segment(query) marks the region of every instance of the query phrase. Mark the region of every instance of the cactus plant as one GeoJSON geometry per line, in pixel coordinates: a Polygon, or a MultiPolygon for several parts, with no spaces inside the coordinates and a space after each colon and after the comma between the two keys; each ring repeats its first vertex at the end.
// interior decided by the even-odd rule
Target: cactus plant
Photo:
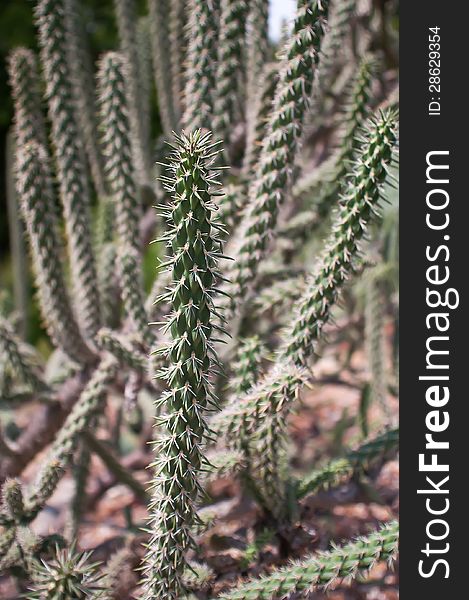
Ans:
{"type": "MultiPolygon", "coordinates": [[[[383,365],[389,339],[383,337],[382,312],[396,309],[395,296],[379,307],[376,278],[361,302],[354,300],[355,281],[365,281],[374,247],[393,245],[394,220],[383,241],[364,243],[368,232],[381,241],[380,201],[397,146],[397,114],[390,84],[396,73],[380,57],[380,39],[372,14],[354,19],[355,0],[332,4],[325,0],[302,0],[277,49],[269,36],[267,0],[148,0],[114,0],[118,49],[105,51],[94,64],[88,46],[94,31],[86,26],[87,12],[74,0],[37,0],[33,18],[37,26],[40,70],[32,49],[13,49],[8,65],[14,110],[9,162],[11,213],[18,205],[18,225],[24,224],[42,321],[38,349],[23,335],[24,304],[0,303],[0,406],[5,423],[0,425],[0,567],[34,598],[55,599],[182,598],[270,599],[323,590],[342,579],[353,581],[379,560],[394,560],[399,530],[394,520],[364,537],[323,552],[298,547],[295,531],[309,529],[305,508],[324,497],[334,501],[338,487],[351,480],[370,481],[395,453],[398,435],[393,416],[393,403],[385,403],[386,414],[366,421],[367,436],[357,447],[357,419],[341,419],[355,430],[330,452],[320,427],[309,440],[295,434],[295,408],[312,412],[314,422],[321,420],[314,400],[321,383],[320,355],[329,329],[337,356],[352,332],[371,355],[369,376],[341,379],[349,364],[337,358],[337,373],[323,377],[361,390],[365,385],[378,400],[396,391],[385,381],[383,365]],[[119,532],[102,568],[78,550],[108,487],[121,484],[132,498],[117,517],[119,532]],[[243,522],[236,534],[245,548],[231,576],[222,575],[225,555],[215,556],[220,537],[210,529],[233,515],[243,522]],[[71,475],[75,479],[74,494],[64,503],[71,526],[47,535],[33,534],[35,520],[64,490],[71,475]],[[228,501],[211,505],[210,494],[231,496],[228,501]],[[355,47],[359,35],[360,61],[346,50],[355,47]],[[278,554],[285,566],[277,568],[267,563],[278,554]],[[387,76],[376,86],[377,63],[387,76]],[[347,304],[337,306],[342,292],[347,304]],[[309,449],[306,465],[302,449],[309,449]]],[[[325,518],[334,543],[334,512],[313,515],[320,522],[325,518]]]]}

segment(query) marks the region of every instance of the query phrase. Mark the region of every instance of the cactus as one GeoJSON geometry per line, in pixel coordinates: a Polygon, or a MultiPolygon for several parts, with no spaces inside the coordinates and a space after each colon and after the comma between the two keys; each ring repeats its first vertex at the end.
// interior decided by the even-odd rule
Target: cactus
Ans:
{"type": "Polygon", "coordinates": [[[18,190],[21,200],[22,215],[26,225],[36,278],[42,313],[50,335],[57,345],[74,360],[89,362],[94,356],[82,336],[75,319],[65,284],[60,259],[60,249],[53,208],[53,189],[46,154],[41,146],[36,142],[32,142],[17,150],[18,190]]]}
{"type": "Polygon", "coordinates": [[[398,547],[398,526],[395,521],[384,525],[377,531],[341,547],[334,547],[329,552],[325,552],[299,563],[288,566],[256,581],[253,581],[238,587],[235,591],[223,595],[219,598],[225,600],[268,600],[322,587],[326,589],[335,581],[349,577],[355,577],[360,573],[369,570],[379,561],[391,561],[395,559],[398,547]]]}
{"type": "MultiPolygon", "coordinates": [[[[153,50],[153,64],[158,100],[164,133],[169,136],[172,130],[177,129],[178,125],[178,114],[175,109],[174,103],[179,99],[172,97],[172,81],[171,56],[169,42],[168,19],[168,13],[172,10],[171,5],[179,3],[166,0],[148,0],[149,12],[151,28],[151,39],[153,50]]],[[[181,44],[181,38],[177,41],[181,44]]],[[[175,11],[179,7],[174,7],[175,11]]]]}
{"type": "Polygon", "coordinates": [[[319,2],[305,3],[299,7],[294,26],[294,33],[286,48],[280,69],[278,86],[268,125],[268,133],[263,142],[255,177],[249,191],[250,203],[240,225],[240,238],[237,244],[233,266],[229,273],[230,283],[227,290],[231,296],[231,311],[235,312],[235,298],[246,293],[256,274],[258,265],[266,253],[268,241],[272,236],[277,221],[279,209],[286,196],[286,189],[289,184],[289,174],[295,158],[302,129],[303,121],[314,78],[315,67],[318,63],[320,46],[324,32],[324,22],[327,17],[328,2],[319,2]]]}
{"type": "Polygon", "coordinates": [[[97,570],[98,563],[92,563],[88,560],[92,557],[90,552],[78,553],[73,546],[68,549],[55,548],[54,556],[51,561],[33,564],[32,574],[33,584],[27,596],[28,600],[84,600],[91,597],[101,589],[100,580],[102,576],[97,570]]]}
{"type": "Polygon", "coordinates": [[[91,241],[89,208],[90,202],[88,183],[83,162],[84,152],[81,146],[75,119],[72,81],[67,55],[66,8],[64,0],[39,0],[36,9],[36,21],[39,34],[40,55],[46,83],[46,93],[52,127],[51,132],[60,187],[60,195],[64,212],[70,259],[76,298],[79,309],[80,324],[86,336],[92,338],[98,330],[100,322],[98,290],[94,256],[91,241]]]}
{"type": "Polygon", "coordinates": [[[212,221],[214,187],[216,183],[211,167],[214,157],[210,135],[197,130],[192,134],[178,136],[168,169],[169,176],[163,180],[173,196],[173,203],[165,213],[170,228],[164,239],[171,250],[169,261],[172,267],[172,289],[168,292],[173,310],[166,327],[171,332],[172,342],[162,350],[170,365],[162,370],[161,375],[169,387],[157,404],[167,406],[167,414],[157,419],[157,423],[165,429],[165,434],[155,442],[154,482],[154,498],[151,505],[153,533],[148,548],[146,560],[145,596],[148,600],[160,597],[177,598],[181,592],[186,550],[193,544],[190,528],[196,521],[195,503],[200,487],[198,476],[205,463],[203,452],[203,441],[208,432],[203,411],[216,402],[210,383],[209,377],[216,355],[211,339],[213,326],[215,284],[217,276],[217,264],[221,246],[216,225],[212,221]]]}
{"type": "Polygon", "coordinates": [[[125,61],[122,56],[116,53],[108,53],[101,59],[100,68],[98,74],[101,118],[101,126],[103,133],[103,146],[106,158],[105,168],[106,172],[106,178],[112,191],[119,238],[122,244],[126,244],[138,249],[138,224],[139,206],[133,173],[131,141],[128,110],[125,92],[125,61]]]}
{"type": "MultiPolygon", "coordinates": [[[[360,405],[363,443],[336,455],[321,446],[322,436],[314,439],[314,460],[301,478],[295,468],[303,463],[302,446],[292,414],[304,390],[323,381],[310,375],[330,327],[334,348],[367,348],[372,381],[356,371],[357,386],[382,399],[386,384],[383,360],[391,335],[384,337],[377,293],[378,277],[395,270],[395,218],[379,221],[380,198],[397,145],[397,112],[371,109],[398,104],[392,85],[396,74],[382,58],[383,79],[375,85],[382,40],[354,0],[330,3],[326,0],[299,0],[291,28],[285,27],[278,54],[269,36],[267,0],[113,0],[119,49],[106,49],[94,65],[88,43],[101,44],[86,10],[77,0],[37,0],[33,18],[37,27],[40,70],[30,49],[12,50],[8,64],[14,111],[9,147],[9,214],[15,253],[24,226],[44,331],[29,326],[27,286],[11,300],[7,289],[0,299],[0,459],[0,568],[33,598],[126,598],[138,594],[147,600],[205,597],[233,599],[277,598],[322,590],[342,578],[353,580],[381,559],[395,558],[398,526],[391,522],[368,536],[308,557],[298,555],[296,528],[305,528],[305,507],[324,497],[335,499],[338,486],[352,478],[371,483],[398,446],[392,404],[368,423],[364,400],[360,405]],[[89,514],[105,488],[119,484],[129,488],[134,500],[124,507],[125,526],[119,521],[119,538],[99,547],[106,564],[101,568],[75,549],[91,540],[89,514]],[[238,565],[247,580],[235,585],[212,527],[225,520],[238,520],[235,542],[246,546],[238,565]],[[33,521],[56,502],[52,496],[72,475],[76,490],[59,508],[70,520],[64,534],[35,535],[44,525],[33,521]],[[347,281],[346,309],[334,323],[337,302],[347,281]],[[373,238],[360,262],[360,246],[371,226],[373,238]],[[95,459],[109,472],[96,485],[95,459]],[[385,266],[366,269],[378,250],[385,266]],[[360,280],[369,286],[366,302],[361,301],[360,280]],[[249,569],[258,574],[265,564],[267,576],[249,579],[249,569]],[[278,556],[284,566],[275,571],[269,557],[278,556]],[[349,36],[357,53],[346,54],[349,36]],[[156,197],[161,220],[151,205],[156,197]],[[34,348],[30,333],[41,336],[34,348]],[[144,541],[145,557],[135,549],[144,541]]],[[[342,383],[343,363],[338,361],[337,373],[323,376],[342,383]]],[[[324,509],[334,539],[334,513],[324,509]]],[[[385,309],[394,309],[398,299],[390,293],[385,309]]],[[[22,260],[13,267],[17,278],[22,260]]],[[[356,429],[360,419],[348,418],[356,429]]]]}
{"type": "Polygon", "coordinates": [[[216,83],[216,95],[213,108],[213,129],[216,136],[227,144],[229,143],[229,136],[233,124],[235,113],[239,100],[236,96],[237,80],[241,75],[241,58],[243,47],[243,42],[248,4],[246,0],[221,0],[220,7],[220,23],[218,45],[217,67],[215,79],[216,83]]]}
{"type": "Polygon", "coordinates": [[[213,112],[213,92],[215,84],[216,44],[218,30],[214,8],[214,0],[208,0],[202,3],[195,0],[188,0],[189,6],[189,26],[191,33],[188,43],[186,81],[185,88],[184,111],[182,123],[185,128],[193,131],[199,128],[210,129],[213,112]]]}
{"type": "Polygon", "coordinates": [[[132,134],[132,150],[134,165],[140,184],[147,184],[152,180],[149,144],[149,133],[144,121],[145,112],[142,107],[140,87],[141,76],[139,70],[138,48],[136,41],[137,30],[136,5],[135,0],[115,0],[116,17],[121,45],[121,50],[126,60],[126,71],[125,84],[129,107],[129,117],[132,134]]]}

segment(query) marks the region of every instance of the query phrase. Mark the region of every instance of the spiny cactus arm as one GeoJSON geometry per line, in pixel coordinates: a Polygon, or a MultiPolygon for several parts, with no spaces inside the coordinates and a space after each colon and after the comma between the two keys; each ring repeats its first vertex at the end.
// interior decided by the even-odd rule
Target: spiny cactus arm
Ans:
{"type": "Polygon", "coordinates": [[[87,498],[87,485],[90,473],[91,458],[91,454],[89,450],[83,443],[79,443],[71,468],[74,483],[73,494],[70,504],[70,508],[69,521],[67,525],[67,538],[76,540],[80,532],[80,526],[84,515],[87,498]]]}
{"type": "Polygon", "coordinates": [[[37,143],[32,142],[18,150],[16,163],[18,171],[17,183],[21,204],[22,215],[26,225],[33,262],[42,316],[46,324],[48,332],[55,344],[59,347],[73,360],[80,362],[89,362],[94,359],[93,354],[83,339],[71,308],[71,303],[65,285],[60,257],[60,249],[53,209],[54,202],[51,178],[46,153],[37,143]]]}
{"type": "Polygon", "coordinates": [[[147,184],[152,181],[150,151],[149,128],[145,127],[143,116],[144,112],[142,109],[139,66],[136,37],[137,32],[136,0],[114,0],[121,50],[125,58],[126,72],[125,85],[128,101],[129,119],[130,123],[133,161],[137,178],[140,184],[147,184]]]}
{"type": "Polygon", "coordinates": [[[100,254],[98,258],[98,273],[100,284],[100,291],[102,320],[104,326],[111,327],[117,327],[119,323],[120,312],[118,286],[115,268],[117,257],[117,252],[114,242],[109,242],[101,247],[100,254]]]}
{"type": "Polygon", "coordinates": [[[260,79],[264,70],[265,64],[269,58],[268,22],[269,14],[269,4],[268,0],[249,0],[249,10],[246,22],[246,87],[247,91],[246,114],[249,128],[251,117],[250,111],[257,93],[259,79],[260,79]]]}
{"type": "Polygon", "coordinates": [[[99,139],[96,135],[97,125],[96,115],[97,111],[94,87],[94,80],[93,65],[82,11],[78,0],[65,0],[67,29],[68,33],[67,37],[70,67],[73,75],[73,85],[74,97],[77,109],[76,113],[80,132],[90,168],[91,175],[97,195],[100,199],[106,196],[107,188],[104,173],[104,163],[99,139]]]}
{"type": "MultiPolygon", "coordinates": [[[[301,136],[306,109],[310,96],[324,30],[324,24],[328,11],[328,2],[323,0],[314,0],[299,7],[296,16],[293,35],[286,47],[285,54],[280,67],[277,91],[269,121],[268,134],[263,143],[255,176],[249,192],[250,202],[240,224],[240,238],[234,253],[236,259],[227,274],[231,282],[226,288],[233,299],[245,296],[257,273],[258,266],[265,255],[269,241],[272,237],[276,226],[280,207],[286,198],[290,184],[290,175],[301,136]]],[[[235,312],[238,307],[232,299],[230,311],[235,312]]]]}
{"type": "Polygon", "coordinates": [[[376,275],[373,272],[368,274],[368,280],[366,284],[365,330],[365,346],[370,373],[370,386],[372,399],[377,402],[387,419],[391,417],[387,398],[387,376],[385,364],[385,356],[384,335],[383,331],[384,323],[384,301],[383,294],[380,283],[376,275]]]}
{"type": "MultiPolygon", "coordinates": [[[[18,329],[21,338],[26,338],[28,326],[28,312],[30,296],[30,290],[29,273],[23,222],[22,222],[16,183],[15,161],[16,155],[14,130],[9,128],[6,139],[6,159],[5,163],[6,189],[6,203],[8,222],[8,229],[10,248],[10,256],[13,284],[13,291],[14,307],[20,318],[18,329]]],[[[0,383],[2,378],[0,373],[0,383]]]]}
{"type": "Polygon", "coordinates": [[[133,249],[127,246],[125,246],[119,249],[118,256],[119,270],[121,289],[121,294],[125,313],[129,318],[132,324],[134,331],[138,333],[146,346],[147,350],[152,349],[156,339],[153,331],[149,326],[149,319],[144,307],[143,288],[142,276],[139,267],[139,260],[137,255],[133,249]]]}
{"type": "MultiPolygon", "coordinates": [[[[142,114],[141,118],[146,131],[151,132],[151,123],[152,79],[152,72],[150,19],[149,14],[138,18],[137,25],[137,51],[138,61],[139,83],[141,91],[140,95],[140,99],[142,107],[142,114]]],[[[151,146],[153,142],[149,139],[151,155],[151,146]]],[[[155,160],[152,155],[149,160],[155,160]]]]}
{"type": "Polygon", "coordinates": [[[96,342],[100,349],[105,350],[115,357],[122,365],[126,365],[131,368],[141,372],[146,372],[148,368],[148,360],[146,356],[139,352],[113,331],[107,328],[101,328],[97,335],[96,342]]]}
{"type": "Polygon", "coordinates": [[[71,599],[82,600],[89,598],[98,598],[102,588],[102,575],[97,568],[100,563],[90,563],[91,552],[78,552],[74,544],[69,548],[60,549],[56,546],[54,556],[48,561],[31,561],[31,574],[32,584],[26,597],[29,600],[67,600],[71,599]]]}
{"type": "Polygon", "coordinates": [[[217,137],[228,144],[237,105],[240,101],[237,95],[238,81],[241,75],[241,63],[246,19],[248,8],[248,0],[221,0],[220,7],[220,16],[219,37],[217,41],[218,51],[215,82],[216,86],[213,114],[213,129],[217,137]]]}
{"type": "Polygon", "coordinates": [[[128,107],[125,91],[125,59],[121,54],[114,52],[108,52],[100,59],[98,74],[98,81],[101,129],[103,133],[102,141],[105,157],[105,169],[107,181],[113,196],[115,217],[120,242],[138,250],[139,244],[138,224],[140,213],[139,202],[134,177],[128,107]]]}
{"type": "Polygon", "coordinates": [[[0,354],[4,355],[7,361],[18,374],[21,380],[29,386],[33,390],[43,390],[48,388],[39,373],[38,364],[35,364],[34,355],[31,351],[34,350],[29,348],[18,338],[10,324],[0,316],[0,354]]]}
{"type": "Polygon", "coordinates": [[[168,16],[173,9],[175,12],[177,7],[171,7],[172,4],[177,4],[172,0],[148,0],[151,31],[151,38],[153,53],[153,69],[154,69],[159,111],[164,133],[168,138],[172,131],[178,128],[177,114],[175,112],[172,94],[172,76],[171,61],[173,60],[170,55],[172,48],[169,44],[168,16]]]}
{"type": "Polygon", "coordinates": [[[53,441],[55,436],[67,417],[72,408],[77,401],[87,381],[87,372],[80,371],[79,373],[70,375],[65,382],[58,387],[55,397],[49,402],[38,407],[35,413],[35,418],[30,420],[15,442],[14,449],[14,455],[10,457],[4,454],[0,458],[0,482],[9,477],[14,477],[20,474],[27,465],[37,454],[53,441]]]}
{"type": "Polygon", "coordinates": [[[57,174],[60,186],[60,195],[64,211],[75,300],[78,308],[79,323],[85,335],[90,338],[94,337],[100,325],[99,298],[95,265],[90,229],[90,195],[83,162],[84,155],[75,118],[72,81],[67,55],[66,9],[65,0],[38,0],[35,13],[35,19],[39,34],[40,55],[46,83],[46,93],[51,124],[51,134],[57,167],[57,174]]]}
{"type": "Polygon", "coordinates": [[[375,461],[383,457],[389,452],[397,449],[399,437],[399,429],[393,429],[386,431],[363,444],[355,450],[348,453],[345,457],[334,460],[320,469],[316,470],[309,474],[298,482],[296,494],[297,498],[300,499],[312,493],[316,493],[321,490],[336,486],[348,480],[355,473],[365,468],[375,461]]]}
{"type": "MultiPolygon", "coordinates": [[[[341,65],[338,58],[341,53],[345,54],[343,50],[345,40],[350,31],[350,25],[356,9],[357,0],[346,0],[338,2],[333,2],[331,7],[330,24],[330,29],[325,38],[322,53],[321,64],[318,75],[318,94],[327,94],[335,75],[337,74],[337,67],[341,65]]],[[[346,60],[346,55],[342,57],[346,60]]]]}
{"type": "Polygon", "coordinates": [[[3,483],[2,496],[3,504],[9,517],[16,523],[20,523],[24,515],[24,501],[21,483],[15,479],[8,479],[3,483]]]}
{"type": "Polygon", "coordinates": [[[169,387],[157,404],[166,408],[166,414],[156,419],[156,424],[162,427],[165,433],[155,442],[153,500],[150,506],[151,520],[151,535],[145,561],[144,599],[149,600],[160,598],[178,599],[183,591],[182,575],[186,566],[186,550],[194,545],[191,530],[197,519],[195,505],[200,490],[199,475],[206,462],[203,452],[203,444],[208,431],[204,415],[205,410],[216,402],[209,378],[216,357],[212,339],[215,285],[218,276],[217,263],[222,250],[217,229],[212,222],[214,185],[218,184],[213,178],[214,145],[209,134],[197,129],[194,133],[178,135],[168,169],[169,176],[165,180],[168,191],[172,192],[173,200],[166,213],[169,227],[165,239],[170,250],[169,262],[172,266],[172,290],[168,293],[174,313],[168,317],[167,328],[171,335],[171,342],[163,351],[170,365],[160,372],[169,387]]]}
{"type": "Polygon", "coordinates": [[[200,483],[205,487],[211,483],[225,477],[235,476],[241,472],[246,466],[242,453],[235,450],[218,450],[207,454],[207,464],[200,478],[200,483]]]}
{"type": "Polygon", "coordinates": [[[218,32],[218,26],[215,20],[214,0],[209,0],[202,2],[195,0],[188,0],[189,16],[189,30],[185,89],[184,94],[184,103],[183,126],[189,131],[194,131],[198,128],[210,129],[213,111],[213,93],[215,88],[216,58],[216,47],[218,32]]]}
{"type": "Polygon", "coordinates": [[[255,174],[255,170],[258,163],[262,147],[262,143],[268,131],[268,118],[272,109],[278,82],[278,65],[274,63],[269,65],[265,66],[263,72],[258,74],[249,99],[250,105],[248,108],[249,117],[247,121],[246,144],[246,148],[243,165],[243,173],[249,183],[255,174]]]}
{"type": "Polygon", "coordinates": [[[371,87],[373,76],[376,70],[375,60],[370,56],[364,56],[354,83],[344,121],[345,130],[343,134],[338,152],[334,154],[335,162],[324,185],[322,185],[315,199],[315,203],[320,217],[324,217],[328,212],[332,203],[336,201],[337,196],[343,188],[348,171],[356,150],[360,131],[366,120],[369,110],[369,102],[371,94],[371,87]]]}
{"type": "Polygon", "coordinates": [[[15,543],[16,537],[16,527],[13,525],[4,529],[0,536],[0,567],[3,571],[4,567],[4,560],[8,555],[12,547],[15,543]]]}
{"type": "Polygon", "coordinates": [[[265,416],[273,412],[281,410],[293,400],[297,398],[300,389],[308,380],[308,373],[303,369],[297,367],[288,362],[277,363],[260,379],[258,383],[242,397],[233,398],[222,411],[213,417],[210,422],[210,428],[219,439],[226,439],[231,443],[236,443],[240,438],[242,431],[245,427],[248,434],[253,435],[260,425],[265,416]]]}
{"type": "Polygon", "coordinates": [[[246,188],[242,184],[227,183],[223,189],[223,195],[220,199],[219,204],[218,217],[221,223],[226,227],[232,229],[238,222],[241,219],[244,208],[249,199],[246,188]]]}
{"type": "Polygon", "coordinates": [[[187,0],[171,0],[169,8],[169,37],[171,76],[172,96],[173,108],[175,115],[176,123],[180,123],[183,111],[184,70],[184,66],[186,53],[186,24],[187,0]]]}
{"type": "Polygon", "coordinates": [[[134,492],[137,498],[144,502],[148,501],[150,497],[144,486],[134,477],[130,471],[121,464],[107,444],[97,438],[89,431],[85,430],[82,436],[87,448],[92,452],[98,456],[117,480],[125,485],[134,492]]]}
{"type": "Polygon", "coordinates": [[[91,420],[101,409],[108,387],[112,382],[117,371],[118,363],[113,357],[105,357],[98,366],[81,394],[79,399],[68,416],[53,443],[44,465],[38,475],[37,479],[25,501],[25,509],[29,520],[34,518],[54,491],[79,442],[81,434],[89,425],[91,420]]]}
{"type": "Polygon", "coordinates": [[[254,302],[255,309],[261,314],[270,311],[275,311],[276,314],[280,314],[289,309],[290,313],[292,305],[299,299],[304,291],[305,285],[305,279],[303,275],[297,275],[292,277],[284,279],[280,279],[272,284],[266,286],[257,292],[254,302]]]}
{"type": "Polygon", "coordinates": [[[15,141],[17,145],[22,146],[32,141],[38,142],[46,148],[48,143],[44,116],[41,109],[41,102],[37,64],[35,56],[31,50],[21,47],[12,51],[9,56],[8,63],[9,80],[12,91],[15,113],[15,141]]]}
{"type": "Polygon", "coordinates": [[[132,546],[132,537],[130,537],[122,548],[116,551],[110,558],[102,569],[104,576],[102,581],[103,591],[99,596],[99,600],[117,600],[126,596],[124,595],[130,593],[128,581],[130,578],[130,585],[132,585],[132,571],[137,565],[135,549],[132,546]]]}
{"type": "Polygon", "coordinates": [[[284,598],[296,593],[311,591],[317,588],[326,589],[335,582],[342,579],[354,579],[360,574],[367,573],[378,561],[387,561],[392,562],[396,558],[398,550],[399,532],[398,522],[393,521],[381,526],[377,531],[342,546],[335,546],[329,551],[316,554],[307,559],[300,562],[291,564],[260,579],[249,582],[232,591],[220,596],[220,600],[271,600],[275,598],[284,598]]]}
{"type": "Polygon", "coordinates": [[[363,236],[370,221],[374,216],[378,207],[382,186],[386,178],[388,166],[392,160],[394,147],[396,143],[396,116],[394,112],[388,111],[370,120],[361,151],[354,164],[351,177],[347,184],[332,232],[315,272],[310,276],[305,293],[298,303],[295,310],[296,317],[288,332],[278,360],[291,360],[300,367],[306,365],[308,358],[313,355],[316,342],[320,336],[324,325],[329,320],[331,308],[335,304],[340,289],[353,269],[353,261],[359,251],[359,243],[363,236]]]}

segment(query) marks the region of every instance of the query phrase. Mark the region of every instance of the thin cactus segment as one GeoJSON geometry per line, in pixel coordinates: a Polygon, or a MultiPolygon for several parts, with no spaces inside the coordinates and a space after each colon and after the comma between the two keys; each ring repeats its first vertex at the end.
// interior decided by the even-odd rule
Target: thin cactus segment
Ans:
{"type": "Polygon", "coordinates": [[[398,524],[394,521],[384,525],[374,533],[356,540],[343,546],[334,546],[330,551],[317,554],[299,563],[294,563],[258,580],[252,581],[240,586],[232,592],[219,597],[224,600],[271,600],[275,598],[283,598],[296,593],[305,592],[310,592],[318,588],[326,589],[335,581],[349,577],[355,577],[359,574],[368,571],[379,561],[394,561],[398,550],[399,532],[398,524]]]}
{"type": "Polygon", "coordinates": [[[188,42],[186,80],[184,94],[184,103],[183,126],[189,131],[194,131],[198,128],[210,129],[213,112],[213,96],[215,85],[216,45],[218,34],[214,0],[203,2],[196,0],[188,0],[189,16],[188,26],[191,32],[188,42]]]}
{"type": "Polygon", "coordinates": [[[204,412],[217,403],[209,379],[217,359],[211,338],[214,327],[214,300],[218,258],[222,252],[217,227],[212,221],[212,213],[215,209],[214,196],[217,183],[211,170],[217,144],[211,143],[211,135],[197,131],[177,137],[164,182],[173,196],[173,202],[166,212],[169,228],[165,238],[171,254],[168,260],[172,266],[172,288],[168,293],[173,309],[166,326],[171,335],[171,342],[163,351],[170,364],[161,371],[161,376],[167,383],[169,388],[157,403],[167,412],[155,421],[165,432],[156,440],[151,518],[152,532],[146,555],[145,598],[179,598],[183,588],[182,577],[186,562],[185,553],[193,544],[191,528],[197,521],[195,504],[200,490],[199,478],[206,461],[203,451],[203,444],[208,432],[204,412]]]}
{"type": "Polygon", "coordinates": [[[137,31],[136,0],[114,0],[119,34],[121,45],[121,51],[126,60],[126,67],[125,88],[128,100],[130,126],[132,134],[131,140],[133,160],[139,183],[143,185],[150,183],[152,179],[148,129],[145,125],[144,117],[145,113],[143,107],[141,96],[142,91],[140,85],[141,78],[139,70],[139,63],[138,50],[136,41],[137,31]]]}
{"type": "Polygon", "coordinates": [[[47,136],[44,116],[41,110],[41,102],[39,82],[39,76],[36,59],[32,51],[25,48],[17,48],[10,54],[8,63],[9,77],[15,109],[15,141],[17,146],[21,147],[30,142],[36,142],[47,148],[47,136]]]}
{"type": "Polygon", "coordinates": [[[298,315],[294,321],[281,352],[281,356],[292,361],[299,366],[305,366],[308,358],[314,354],[313,345],[320,336],[323,326],[329,318],[331,306],[335,304],[340,287],[345,281],[353,266],[353,261],[359,250],[359,243],[365,233],[367,225],[376,213],[381,195],[382,186],[386,178],[396,142],[396,114],[389,110],[370,120],[362,151],[357,158],[341,202],[333,228],[333,232],[326,244],[324,254],[315,272],[307,283],[307,288],[294,313],[298,315]]]}
{"type": "Polygon", "coordinates": [[[99,299],[95,262],[91,239],[90,224],[90,193],[83,162],[84,151],[81,146],[75,117],[72,78],[67,58],[66,4],[64,0],[38,0],[35,13],[39,39],[41,61],[46,83],[46,93],[51,124],[51,133],[60,187],[60,194],[64,213],[75,296],[80,326],[87,337],[92,338],[100,326],[99,299]]]}
{"type": "Polygon", "coordinates": [[[138,249],[139,234],[138,227],[139,206],[132,162],[132,150],[129,115],[125,89],[125,59],[119,53],[109,52],[101,60],[98,74],[101,120],[101,127],[103,134],[102,141],[106,159],[105,165],[106,177],[113,195],[115,216],[120,243],[129,245],[133,248],[138,249]]]}
{"type": "Polygon", "coordinates": [[[73,88],[77,119],[91,173],[92,178],[98,197],[102,198],[106,197],[107,187],[104,174],[104,168],[102,152],[100,141],[95,134],[97,125],[96,112],[96,100],[94,90],[94,78],[93,65],[89,43],[87,38],[82,8],[77,0],[65,0],[69,61],[73,76],[73,88]]]}
{"type": "Polygon", "coordinates": [[[93,359],[93,354],[83,339],[73,314],[69,297],[66,289],[60,257],[60,249],[54,216],[53,204],[54,198],[51,177],[48,167],[47,156],[41,146],[36,143],[31,143],[18,150],[17,164],[18,176],[18,191],[21,198],[21,209],[26,225],[36,278],[42,315],[49,334],[56,344],[73,360],[88,362],[93,359]]]}
{"type": "Polygon", "coordinates": [[[397,450],[399,438],[399,429],[392,429],[386,431],[372,439],[369,440],[356,449],[348,453],[345,457],[334,460],[320,469],[316,470],[302,478],[298,485],[296,494],[298,498],[302,498],[308,495],[330,487],[336,486],[348,480],[353,474],[366,468],[376,460],[385,456],[388,452],[397,450]]]}
{"type": "MultiPolygon", "coordinates": [[[[232,283],[227,287],[232,298],[240,296],[247,292],[257,273],[257,266],[265,255],[269,241],[273,236],[277,221],[280,205],[284,202],[289,184],[291,170],[297,151],[307,105],[310,97],[314,78],[315,68],[319,61],[319,52],[324,32],[324,27],[328,12],[328,1],[315,1],[299,6],[294,25],[294,33],[286,48],[279,73],[279,81],[273,107],[270,116],[267,135],[263,142],[256,172],[250,191],[250,203],[241,223],[240,239],[235,252],[235,261],[228,275],[232,283]]],[[[231,309],[234,313],[236,309],[234,300],[231,301],[231,309]]]]}
{"type": "Polygon", "coordinates": [[[159,108],[165,135],[169,137],[172,131],[178,128],[178,98],[172,95],[172,61],[180,58],[180,45],[184,43],[183,37],[171,40],[177,44],[175,57],[171,57],[170,35],[168,23],[168,16],[171,11],[180,9],[181,2],[177,0],[148,0],[152,49],[153,53],[153,64],[159,108]]]}
{"type": "Polygon", "coordinates": [[[213,129],[218,138],[228,144],[236,110],[239,105],[239,99],[236,94],[237,86],[237,80],[241,75],[241,62],[243,47],[243,42],[248,5],[247,0],[221,0],[220,7],[220,21],[216,78],[216,94],[213,112],[214,116],[213,123],[213,129]]]}
{"type": "Polygon", "coordinates": [[[38,391],[47,389],[47,386],[40,375],[37,361],[31,351],[18,337],[8,321],[0,317],[0,355],[5,362],[17,373],[22,382],[27,384],[33,390],[38,391]]]}

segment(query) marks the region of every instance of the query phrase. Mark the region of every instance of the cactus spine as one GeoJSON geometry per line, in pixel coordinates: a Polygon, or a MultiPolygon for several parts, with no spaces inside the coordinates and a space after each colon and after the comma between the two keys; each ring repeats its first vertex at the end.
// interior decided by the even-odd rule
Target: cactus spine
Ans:
{"type": "Polygon", "coordinates": [[[152,533],[146,556],[145,596],[147,600],[159,598],[179,598],[183,588],[182,577],[186,563],[185,552],[194,544],[190,529],[197,520],[195,506],[200,487],[198,477],[205,463],[203,444],[207,431],[204,413],[215,401],[209,378],[216,357],[211,339],[213,326],[215,282],[217,277],[217,263],[221,248],[216,225],[212,222],[214,178],[211,169],[214,156],[210,135],[197,130],[191,134],[178,136],[168,169],[169,177],[164,180],[174,199],[166,214],[170,228],[165,238],[171,253],[169,261],[172,266],[172,288],[169,294],[173,310],[166,325],[173,341],[163,351],[170,364],[160,374],[170,387],[157,403],[166,409],[166,415],[157,418],[157,424],[164,427],[165,432],[155,443],[154,482],[154,495],[151,507],[152,533]]]}

